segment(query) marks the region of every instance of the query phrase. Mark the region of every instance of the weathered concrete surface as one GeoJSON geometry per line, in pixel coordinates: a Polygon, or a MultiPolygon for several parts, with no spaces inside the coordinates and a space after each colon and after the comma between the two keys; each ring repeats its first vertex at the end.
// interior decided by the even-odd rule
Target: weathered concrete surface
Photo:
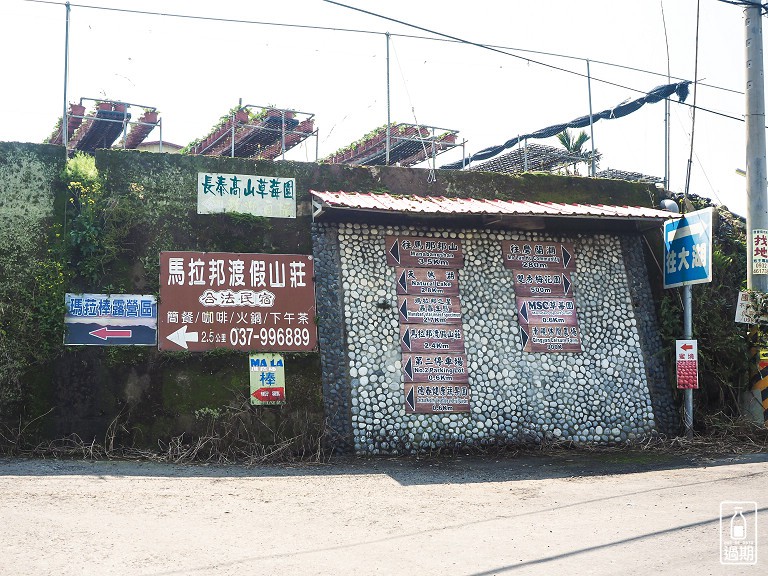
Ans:
{"type": "Polygon", "coordinates": [[[226,467],[178,466],[145,463],[0,460],[0,572],[4,575],[138,575],[351,574],[487,575],[498,574],[765,574],[768,563],[768,454],[692,460],[651,453],[620,452],[598,456],[575,453],[511,458],[428,460],[340,460],[328,465],[269,467],[226,467]],[[722,567],[719,563],[719,503],[724,500],[756,500],[758,505],[758,565],[745,567],[722,567]]]}

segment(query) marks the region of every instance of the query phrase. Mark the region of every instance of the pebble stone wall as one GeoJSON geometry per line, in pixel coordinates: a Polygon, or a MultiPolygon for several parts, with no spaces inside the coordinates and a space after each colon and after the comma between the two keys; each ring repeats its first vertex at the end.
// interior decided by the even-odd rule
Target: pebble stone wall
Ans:
{"type": "Polygon", "coordinates": [[[328,277],[334,258],[333,250],[315,251],[318,269],[318,306],[322,308],[320,294],[340,281],[342,327],[327,326],[329,319],[321,313],[321,348],[327,407],[337,419],[348,415],[354,452],[364,455],[416,452],[451,446],[539,442],[545,439],[563,439],[581,443],[611,444],[631,440],[654,432],[657,428],[643,348],[644,341],[630,291],[621,240],[613,235],[578,235],[571,237],[540,236],[535,233],[405,227],[377,227],[353,223],[315,225],[315,238],[327,244],[337,231],[339,269],[334,279],[328,277]],[[389,234],[461,239],[466,262],[459,272],[460,299],[471,390],[471,412],[449,414],[406,414],[405,407],[394,269],[386,264],[384,237],[389,234]],[[577,268],[572,275],[583,353],[524,353],[516,315],[512,271],[502,266],[501,240],[573,241],[577,268]],[[327,339],[339,338],[337,347],[327,339]],[[340,361],[339,349],[346,358],[340,361]]]}

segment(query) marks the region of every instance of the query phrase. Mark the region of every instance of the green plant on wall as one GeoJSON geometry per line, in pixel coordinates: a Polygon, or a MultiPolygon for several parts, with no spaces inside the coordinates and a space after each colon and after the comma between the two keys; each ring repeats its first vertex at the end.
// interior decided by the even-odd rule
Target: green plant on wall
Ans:
{"type": "Polygon", "coordinates": [[[133,227],[140,222],[144,198],[142,186],[131,185],[121,194],[108,194],[100,177],[93,157],[83,153],[77,153],[67,163],[63,176],[69,191],[69,213],[67,239],[70,263],[75,274],[85,289],[100,290],[108,270],[128,248],[126,241],[133,227]]]}

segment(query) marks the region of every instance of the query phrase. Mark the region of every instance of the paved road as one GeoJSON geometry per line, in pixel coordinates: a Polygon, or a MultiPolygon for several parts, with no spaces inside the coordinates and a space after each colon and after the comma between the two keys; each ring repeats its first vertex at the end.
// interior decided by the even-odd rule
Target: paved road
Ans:
{"type": "Polygon", "coordinates": [[[551,457],[542,456],[441,459],[337,460],[328,465],[264,467],[179,466],[129,462],[96,462],[0,459],[0,575],[135,575],[147,576],[285,574],[308,575],[490,575],[741,574],[768,574],[768,454],[692,460],[651,453],[584,454],[567,452],[551,457]],[[756,566],[720,566],[720,502],[736,500],[757,502],[758,561],[756,566]]]}

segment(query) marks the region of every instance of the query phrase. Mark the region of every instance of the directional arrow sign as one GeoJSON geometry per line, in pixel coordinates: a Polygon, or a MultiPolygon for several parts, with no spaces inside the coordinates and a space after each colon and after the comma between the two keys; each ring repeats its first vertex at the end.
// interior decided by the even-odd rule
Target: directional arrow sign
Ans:
{"type": "Polygon", "coordinates": [[[132,330],[128,329],[110,329],[107,327],[101,327],[96,330],[89,332],[89,334],[102,340],[106,340],[110,338],[132,338],[132,330]]]}
{"type": "Polygon", "coordinates": [[[253,397],[262,402],[285,402],[285,389],[282,387],[263,387],[256,390],[252,393],[253,397]]]}
{"type": "Polygon", "coordinates": [[[416,409],[414,394],[414,388],[415,387],[411,386],[406,395],[406,401],[407,405],[411,412],[414,412],[416,409]]]}
{"type": "Polygon", "coordinates": [[[187,342],[198,342],[198,332],[187,332],[187,325],[183,325],[181,328],[172,333],[167,336],[167,339],[183,348],[188,349],[187,342]]]}

